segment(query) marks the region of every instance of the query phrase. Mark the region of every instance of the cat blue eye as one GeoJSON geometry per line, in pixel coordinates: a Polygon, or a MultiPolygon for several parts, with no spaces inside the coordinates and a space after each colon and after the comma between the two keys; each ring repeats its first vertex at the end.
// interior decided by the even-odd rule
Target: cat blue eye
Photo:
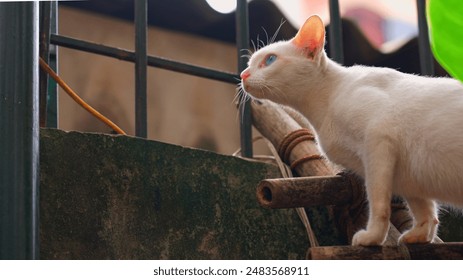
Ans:
{"type": "Polygon", "coordinates": [[[274,62],[276,61],[277,57],[276,55],[270,54],[272,55],[268,55],[265,61],[265,66],[269,66],[270,65],[274,62]]]}

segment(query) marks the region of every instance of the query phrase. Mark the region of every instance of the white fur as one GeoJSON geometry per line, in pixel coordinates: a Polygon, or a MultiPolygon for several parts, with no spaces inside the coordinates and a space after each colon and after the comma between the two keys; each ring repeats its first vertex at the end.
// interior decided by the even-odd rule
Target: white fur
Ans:
{"type": "Polygon", "coordinates": [[[282,41],[267,46],[254,53],[246,70],[250,75],[241,82],[245,91],[257,98],[265,98],[296,109],[307,118],[317,133],[321,148],[330,160],[355,172],[365,178],[370,209],[370,215],[366,229],[354,234],[353,245],[379,245],[384,242],[389,225],[391,194],[400,195],[406,199],[415,219],[413,228],[401,236],[401,241],[408,243],[430,243],[435,236],[438,223],[436,201],[463,207],[463,85],[451,78],[430,78],[401,73],[392,69],[360,66],[343,67],[330,60],[322,49],[312,59],[291,41],[282,41]],[[262,66],[262,62],[268,54],[277,54],[277,60],[269,66],[262,66]]]}

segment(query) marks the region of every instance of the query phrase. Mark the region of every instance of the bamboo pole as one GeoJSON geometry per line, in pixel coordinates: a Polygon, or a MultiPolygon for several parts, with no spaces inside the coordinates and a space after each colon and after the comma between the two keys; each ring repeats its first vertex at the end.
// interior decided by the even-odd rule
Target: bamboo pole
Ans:
{"type": "MultiPolygon", "coordinates": [[[[292,132],[304,128],[280,106],[272,102],[265,100],[260,100],[251,104],[253,120],[253,124],[259,131],[266,138],[276,147],[278,147],[284,138],[292,132]]],[[[337,171],[331,164],[330,162],[324,159],[320,159],[318,160],[308,161],[299,165],[295,169],[296,173],[302,176],[323,176],[336,175],[337,171]]],[[[289,156],[289,164],[303,157],[313,155],[319,155],[320,153],[318,147],[314,141],[306,140],[295,146],[289,156]]]]}
{"type": "MultiPolygon", "coordinates": [[[[353,185],[346,174],[332,176],[317,176],[294,178],[283,178],[262,180],[257,187],[256,195],[257,199],[261,206],[274,209],[304,207],[309,207],[323,205],[335,205],[342,207],[356,200],[354,192],[353,185]]],[[[397,202],[392,205],[391,223],[398,229],[399,234],[412,227],[412,223],[406,206],[401,202],[397,202]]],[[[437,243],[443,242],[438,237],[433,241],[437,243]]],[[[357,182],[354,188],[360,188],[357,182]]]]}
{"type": "Polygon", "coordinates": [[[270,208],[284,208],[307,207],[322,205],[340,205],[348,203],[352,200],[352,190],[350,187],[350,182],[341,176],[314,176],[312,177],[291,178],[281,179],[269,179],[261,181],[257,188],[257,200],[263,207],[270,208]]]}

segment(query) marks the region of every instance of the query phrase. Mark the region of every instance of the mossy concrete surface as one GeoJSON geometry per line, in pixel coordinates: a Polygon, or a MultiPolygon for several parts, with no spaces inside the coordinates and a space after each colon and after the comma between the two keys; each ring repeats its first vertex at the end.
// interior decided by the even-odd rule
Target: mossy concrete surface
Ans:
{"type": "Polygon", "coordinates": [[[40,195],[41,259],[304,259],[308,244],[304,229],[294,210],[270,210],[261,208],[256,201],[255,190],[261,179],[279,177],[278,169],[273,165],[248,161],[239,158],[132,137],[60,131],[52,129],[42,129],[40,146],[41,170],[40,195]]]}

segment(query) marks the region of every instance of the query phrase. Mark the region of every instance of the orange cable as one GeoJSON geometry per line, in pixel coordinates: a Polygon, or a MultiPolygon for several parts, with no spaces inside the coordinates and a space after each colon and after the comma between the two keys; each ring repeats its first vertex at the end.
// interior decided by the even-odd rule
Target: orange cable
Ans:
{"type": "Polygon", "coordinates": [[[103,122],[110,127],[119,134],[127,135],[127,134],[120,128],[110,120],[104,116],[88,104],[82,99],[62,80],[49,66],[42,58],[39,58],[40,65],[44,71],[46,71],[61,87],[68,95],[82,107],[94,116],[103,122]]]}

